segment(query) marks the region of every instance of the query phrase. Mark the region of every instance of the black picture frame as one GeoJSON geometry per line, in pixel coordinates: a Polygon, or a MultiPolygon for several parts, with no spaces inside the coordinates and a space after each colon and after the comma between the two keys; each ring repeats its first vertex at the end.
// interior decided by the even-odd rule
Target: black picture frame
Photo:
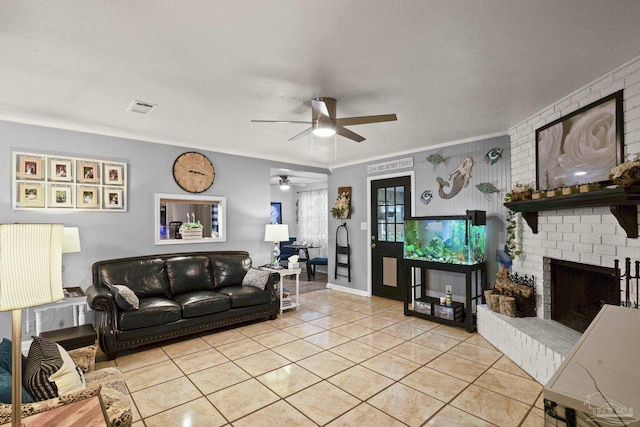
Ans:
{"type": "Polygon", "coordinates": [[[623,162],[624,148],[623,90],[620,90],[541,127],[535,130],[536,146],[536,188],[541,191],[590,183],[611,184],[609,177],[611,169],[623,162]]]}
{"type": "Polygon", "coordinates": [[[282,204],[279,202],[271,202],[271,209],[270,224],[282,224],[282,204]]]}

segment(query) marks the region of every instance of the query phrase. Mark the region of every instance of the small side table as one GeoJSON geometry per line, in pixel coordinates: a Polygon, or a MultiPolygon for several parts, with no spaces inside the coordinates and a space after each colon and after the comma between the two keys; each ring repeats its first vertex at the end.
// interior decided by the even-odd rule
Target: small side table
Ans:
{"type": "Polygon", "coordinates": [[[36,324],[36,335],[38,335],[42,332],[43,314],[47,310],[72,306],[73,310],[73,314],[74,326],[83,325],[85,322],[85,312],[87,300],[85,295],[80,297],[68,297],[63,300],[35,307],[34,308],[36,324]]]}
{"type": "Polygon", "coordinates": [[[280,275],[279,291],[280,299],[280,314],[282,314],[284,310],[293,309],[294,307],[297,311],[299,307],[299,277],[301,272],[301,268],[291,269],[275,269],[267,267],[261,267],[261,269],[277,273],[280,275]],[[295,275],[296,279],[296,285],[295,302],[292,298],[291,304],[286,307],[283,307],[283,299],[284,277],[292,275],[295,275]]]}

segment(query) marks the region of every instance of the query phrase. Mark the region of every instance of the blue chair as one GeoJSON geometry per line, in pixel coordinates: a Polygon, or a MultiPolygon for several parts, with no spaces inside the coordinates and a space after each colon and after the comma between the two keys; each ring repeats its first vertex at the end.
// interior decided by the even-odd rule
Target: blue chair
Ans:
{"type": "Polygon", "coordinates": [[[296,248],[291,247],[292,243],[296,241],[296,237],[290,237],[289,241],[281,242],[280,243],[280,248],[281,252],[280,257],[281,262],[285,260],[285,265],[289,257],[293,255],[297,255],[298,252],[296,248]]]}
{"type": "Polygon", "coordinates": [[[311,277],[315,277],[315,271],[316,265],[322,265],[327,266],[328,264],[328,260],[327,258],[319,257],[313,257],[309,262],[310,267],[311,265],[311,277]]]}

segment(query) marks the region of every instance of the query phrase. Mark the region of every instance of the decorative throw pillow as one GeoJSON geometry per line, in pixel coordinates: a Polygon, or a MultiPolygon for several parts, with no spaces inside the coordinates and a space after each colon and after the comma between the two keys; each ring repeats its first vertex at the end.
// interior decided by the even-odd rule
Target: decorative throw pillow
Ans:
{"type": "MultiPolygon", "coordinates": [[[[0,403],[12,404],[12,374],[6,371],[2,368],[0,368],[0,403]]],[[[26,390],[22,387],[22,393],[21,397],[22,403],[32,403],[33,399],[26,390]]]]}
{"type": "Polygon", "coordinates": [[[86,384],[82,370],[76,366],[73,360],[64,348],[57,344],[63,363],[60,369],[49,377],[49,380],[55,382],[58,392],[58,396],[61,396],[80,391],[86,389],[86,384]]]}
{"type": "Polygon", "coordinates": [[[60,352],[56,343],[47,340],[39,337],[34,337],[27,358],[27,365],[23,380],[23,385],[36,401],[46,400],[58,396],[58,392],[55,382],[50,381],[48,378],[62,368],[63,362],[60,352]]]}
{"type": "MultiPolygon", "coordinates": [[[[11,380],[12,376],[12,343],[10,339],[3,338],[2,342],[0,342],[0,402],[5,403],[12,403],[12,384],[11,380]]],[[[32,403],[33,399],[23,387],[22,390],[22,403],[32,403]]],[[[22,356],[22,368],[23,373],[27,362],[26,357],[22,356]]]]}
{"type": "Polygon", "coordinates": [[[262,270],[251,268],[246,274],[243,279],[242,285],[251,286],[264,290],[268,280],[270,273],[269,271],[262,270]]]}
{"type": "Polygon", "coordinates": [[[124,285],[109,285],[105,283],[105,284],[114,296],[116,304],[123,310],[135,310],[139,309],[139,299],[131,289],[124,285]]]}

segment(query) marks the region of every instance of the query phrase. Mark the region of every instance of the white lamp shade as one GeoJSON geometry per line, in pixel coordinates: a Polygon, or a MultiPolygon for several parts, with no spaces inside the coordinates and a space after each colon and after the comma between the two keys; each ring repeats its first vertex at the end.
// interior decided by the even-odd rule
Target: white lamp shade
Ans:
{"type": "Polygon", "coordinates": [[[80,252],[81,248],[79,234],[79,229],[76,227],[64,227],[63,234],[63,240],[62,253],[71,253],[80,252]]]}
{"type": "Polygon", "coordinates": [[[7,311],[40,305],[63,299],[62,274],[62,258],[63,224],[0,224],[0,311],[7,311]]]}
{"type": "Polygon", "coordinates": [[[289,239],[288,225],[284,224],[267,224],[265,230],[265,241],[270,242],[275,242],[288,241],[289,239]]]}

